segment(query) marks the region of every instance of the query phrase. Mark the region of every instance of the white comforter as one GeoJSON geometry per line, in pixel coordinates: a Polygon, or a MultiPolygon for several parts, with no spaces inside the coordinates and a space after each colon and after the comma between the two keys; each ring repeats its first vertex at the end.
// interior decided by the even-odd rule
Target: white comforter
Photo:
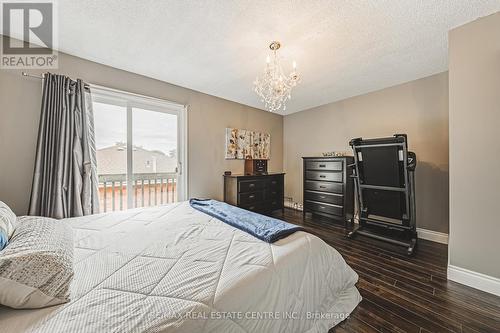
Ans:
{"type": "Polygon", "coordinates": [[[76,218],[66,220],[74,228],[75,242],[75,274],[71,289],[71,302],[59,306],[37,310],[14,310],[0,307],[0,326],[2,332],[34,331],[39,332],[229,332],[324,332],[345,318],[362,299],[354,285],[359,277],[345,262],[339,253],[320,239],[305,232],[297,232],[272,244],[268,244],[205,214],[197,211],[185,203],[76,218]]]}

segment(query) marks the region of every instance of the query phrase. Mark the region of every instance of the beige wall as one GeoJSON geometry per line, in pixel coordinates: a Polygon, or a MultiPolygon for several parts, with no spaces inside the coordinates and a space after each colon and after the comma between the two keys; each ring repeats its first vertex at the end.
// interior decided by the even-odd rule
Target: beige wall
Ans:
{"type": "MultiPolygon", "coordinates": [[[[270,170],[281,171],[283,159],[283,121],[281,116],[173,85],[64,54],[59,54],[59,69],[53,72],[61,73],[74,78],[81,78],[87,82],[135,93],[142,94],[190,105],[188,116],[188,132],[189,194],[193,197],[210,197],[222,200],[222,175],[225,170],[236,172],[243,172],[243,161],[224,160],[225,127],[234,127],[257,130],[271,134],[271,151],[270,170]]],[[[36,79],[22,77],[19,70],[0,70],[0,199],[13,207],[17,214],[23,214],[27,212],[33,170],[41,100],[41,82],[36,79]]],[[[41,71],[29,71],[34,74],[41,71]]]]}
{"type": "Polygon", "coordinates": [[[500,278],[500,266],[498,257],[500,253],[500,216],[498,212],[500,200],[500,141],[499,137],[500,117],[500,12],[454,29],[449,34],[449,85],[450,107],[450,221],[449,254],[450,264],[473,271],[500,278]]]}
{"type": "Polygon", "coordinates": [[[302,202],[302,156],[319,156],[322,151],[350,151],[349,140],[356,137],[368,138],[390,136],[396,133],[408,133],[409,148],[416,152],[418,161],[416,175],[417,227],[448,233],[448,78],[446,72],[415,81],[297,113],[284,117],[284,164],[286,175],[286,195],[293,197],[294,201],[302,202]]]}

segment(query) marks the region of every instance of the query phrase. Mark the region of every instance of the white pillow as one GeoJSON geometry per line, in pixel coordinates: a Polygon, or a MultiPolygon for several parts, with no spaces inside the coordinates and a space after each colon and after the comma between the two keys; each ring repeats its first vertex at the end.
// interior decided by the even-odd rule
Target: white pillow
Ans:
{"type": "Polygon", "coordinates": [[[17,217],[12,211],[4,202],[0,201],[0,250],[2,250],[7,244],[9,240],[14,232],[16,224],[17,217]]]}
{"type": "Polygon", "coordinates": [[[68,302],[70,295],[69,291],[70,283],[73,277],[73,233],[71,227],[62,220],[39,217],[20,217],[15,231],[7,247],[0,252],[0,304],[14,308],[40,308],[68,302]]]}

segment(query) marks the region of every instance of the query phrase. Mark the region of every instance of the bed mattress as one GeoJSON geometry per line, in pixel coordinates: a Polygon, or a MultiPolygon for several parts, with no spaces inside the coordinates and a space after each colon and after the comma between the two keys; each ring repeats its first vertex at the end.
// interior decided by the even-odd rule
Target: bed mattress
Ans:
{"type": "Polygon", "coordinates": [[[0,325],[2,332],[232,332],[325,332],[344,319],[362,299],[354,285],[359,277],[345,262],[339,253],[316,236],[300,231],[271,244],[258,240],[250,235],[190,207],[187,202],[168,205],[67,219],[74,231],[74,278],[71,285],[71,302],[62,305],[36,310],[15,310],[0,306],[0,325]]]}

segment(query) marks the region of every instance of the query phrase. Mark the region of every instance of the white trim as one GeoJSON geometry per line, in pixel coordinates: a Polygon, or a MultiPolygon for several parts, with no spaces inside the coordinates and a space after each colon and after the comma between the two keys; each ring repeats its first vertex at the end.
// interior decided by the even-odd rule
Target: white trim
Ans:
{"type": "Polygon", "coordinates": [[[448,234],[426,229],[421,228],[417,228],[417,230],[418,238],[444,244],[448,244],[448,234]]]}
{"type": "Polygon", "coordinates": [[[153,97],[119,90],[107,87],[91,84],[90,83],[91,93],[96,94],[100,96],[115,99],[117,98],[126,100],[133,103],[132,107],[136,106],[140,107],[144,105],[144,102],[148,102],[146,103],[149,110],[153,104],[161,108],[161,111],[165,112],[165,109],[176,111],[182,111],[185,109],[185,105],[153,97]]]}
{"type": "MultiPolygon", "coordinates": [[[[127,176],[127,180],[133,180],[133,131],[132,124],[133,120],[132,107],[127,105],[126,106],[126,122],[127,130],[126,128],[127,140],[127,167],[126,172],[127,176]]],[[[127,207],[134,207],[134,196],[136,193],[133,189],[131,182],[127,182],[127,207]]]]}
{"type": "Polygon", "coordinates": [[[495,295],[500,296],[500,279],[495,277],[490,276],[480,273],[472,271],[459,267],[451,265],[448,265],[447,274],[448,279],[458,283],[466,285],[495,295]]]}
{"type": "Polygon", "coordinates": [[[178,182],[181,184],[178,184],[180,190],[178,193],[178,201],[184,201],[189,199],[188,176],[188,115],[189,105],[186,105],[179,111],[178,116],[178,145],[180,145],[177,151],[179,152],[178,157],[178,182]]]}

